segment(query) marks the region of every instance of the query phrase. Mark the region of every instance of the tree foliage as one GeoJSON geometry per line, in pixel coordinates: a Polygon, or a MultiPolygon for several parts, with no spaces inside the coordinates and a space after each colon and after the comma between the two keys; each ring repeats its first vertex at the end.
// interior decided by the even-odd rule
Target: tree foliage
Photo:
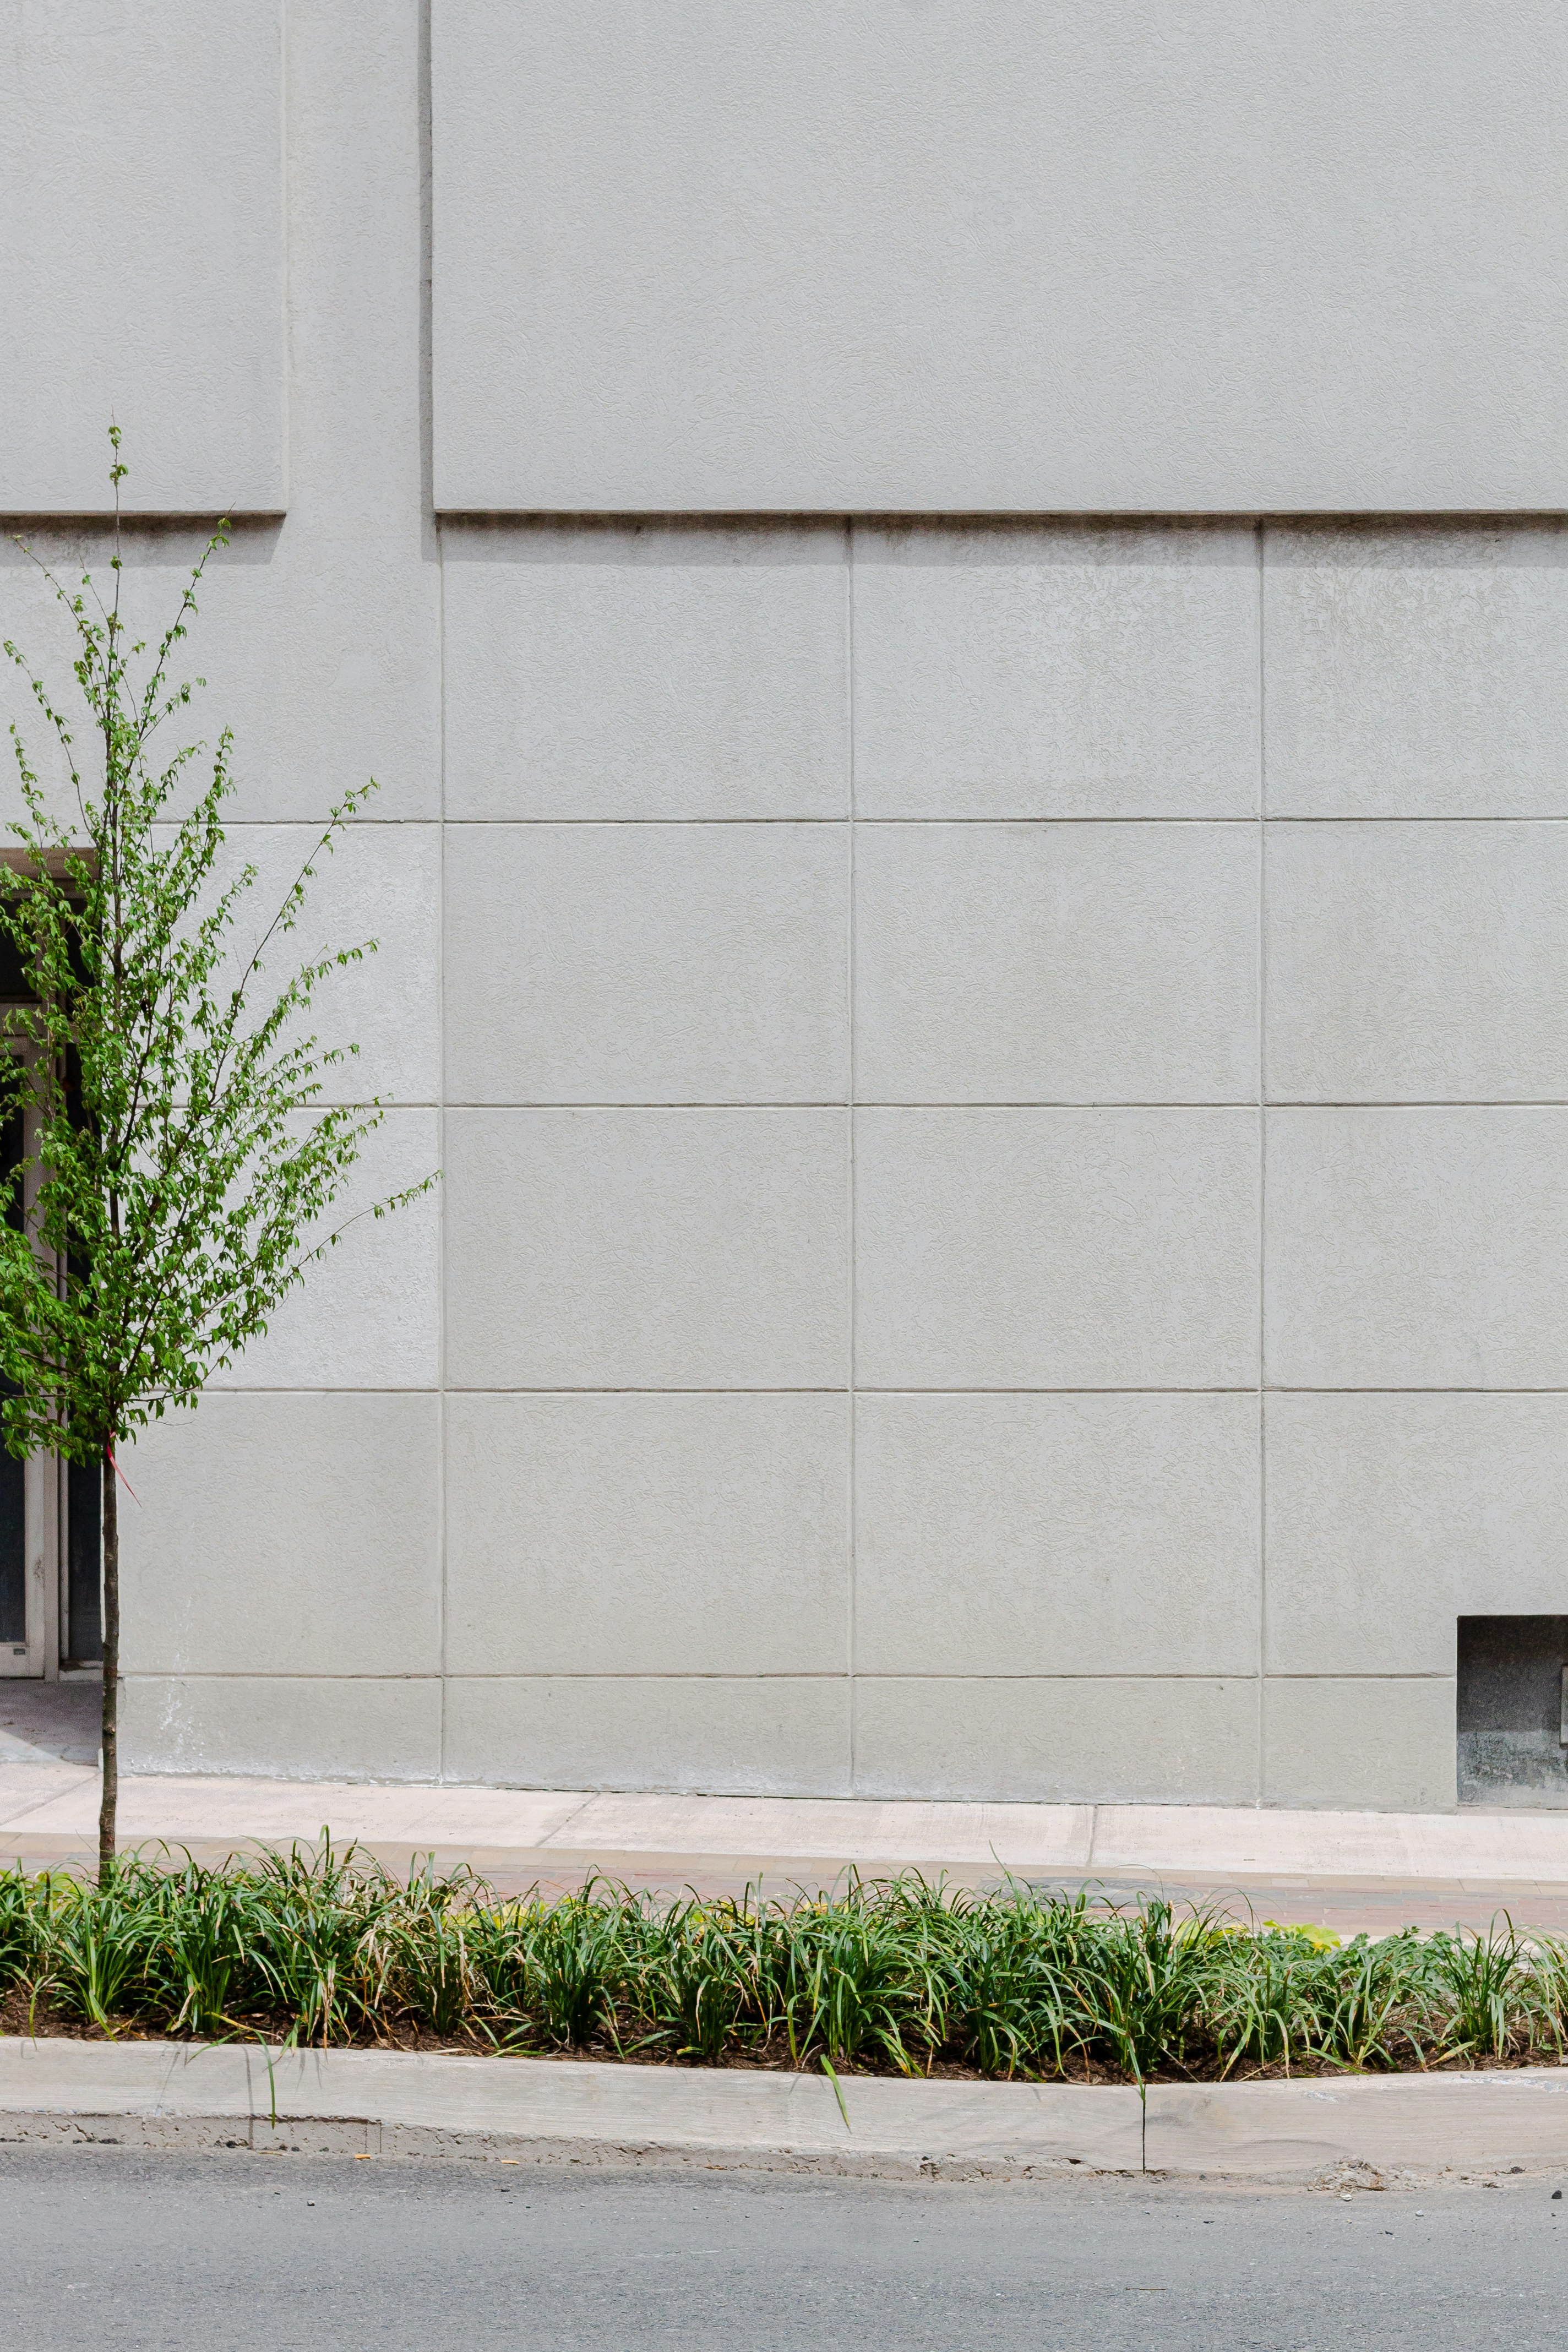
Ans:
{"type": "MultiPolygon", "coordinates": [[[[8,639],[69,782],[63,797],[48,793],[16,724],[10,729],[25,813],[14,829],[26,862],[3,878],[0,922],[16,949],[34,999],[10,1014],[12,1035],[33,1051],[0,1056],[0,1080],[13,1106],[36,1112],[36,1144],[0,1184],[0,1370],[11,1388],[0,1410],[5,1444],[18,1455],[50,1449],[84,1463],[174,1405],[192,1406],[211,1374],[226,1370],[344,1228],[321,1229],[382,1108],[377,1100],[321,1106],[329,1080],[359,1049],[321,1045],[309,1024],[321,982],[375,950],[373,939],[304,960],[274,990],[268,961],[298,926],[320,862],[375,785],[345,793],[252,952],[235,954],[236,924],[259,877],[252,864],[223,877],[223,809],[234,788],[228,730],[198,769],[205,746],[187,740],[160,767],[153,741],[205,681],[171,678],[210,558],[227,540],[221,525],[193,571],[174,617],[153,647],[131,636],[121,614],[119,545],[111,602],[102,603],[89,573],[72,592],[47,574],[73,627],[78,710],[65,710],[8,639]],[[33,1194],[30,1215],[18,1214],[24,1184],[33,1194]],[[195,782],[194,803],[179,807],[187,778],[195,782]]],[[[365,1213],[379,1218],[427,1188],[428,1179],[365,1213]]]]}
{"type": "MultiPolygon", "coordinates": [[[[224,859],[223,812],[234,788],[228,731],[213,747],[184,740],[165,761],[159,745],[204,681],[174,676],[209,560],[228,540],[222,523],[191,573],[172,622],[152,645],[122,618],[119,432],[110,428],[117,515],[109,601],[87,572],[73,590],[41,567],[72,630],[74,694],[58,698],[9,639],[4,649],[27,679],[50,760],[47,782],[17,724],[10,729],[22,798],[7,866],[0,873],[0,931],[20,960],[25,999],[0,1017],[0,1115],[21,1119],[27,1148],[0,1176],[0,1435],[12,1454],[105,1462],[102,1875],[114,1872],[119,1598],[114,1446],[173,1407],[192,1407],[212,1374],[226,1370],[351,1223],[329,1222],[359,1153],[384,1115],[378,1099],[354,1101],[346,1073],[358,1047],[322,1046],[310,1025],[321,982],[375,950],[372,940],[306,958],[275,983],[269,961],[288,956],[319,866],[375,785],[345,792],[254,948],[244,951],[239,927],[259,875],[224,859]]],[[[381,1217],[428,1189],[434,1175],[359,1213],[381,1217]]]]}

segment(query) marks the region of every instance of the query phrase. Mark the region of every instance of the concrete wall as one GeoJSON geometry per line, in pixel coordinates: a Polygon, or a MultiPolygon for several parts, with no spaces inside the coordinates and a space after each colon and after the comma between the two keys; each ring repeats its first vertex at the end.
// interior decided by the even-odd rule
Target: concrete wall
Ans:
{"type": "MultiPolygon", "coordinates": [[[[432,452],[484,416],[432,368],[426,37],[416,7],[290,0],[285,54],[288,512],[242,524],[207,596],[193,656],[241,748],[237,844],[279,877],[332,795],[372,771],[384,792],[322,887],[322,930],[381,935],[382,956],[342,984],[342,1021],[393,1110],[363,1179],[368,1192],[443,1166],[437,1202],[358,1234],[201,1411],[137,1448],[128,1522],[129,1754],[154,1766],[746,1790],[1436,1805],[1453,1803],[1457,1615],[1564,1612],[1568,1440],[1568,536],[1553,518],[925,516],[637,516],[439,515],[432,452]]],[[[199,534],[182,522],[132,532],[135,593],[163,603],[199,534]]],[[[48,646],[37,582],[8,557],[0,582],[6,628],[48,646]]],[[[1412,441],[1475,455],[1477,496],[1520,442],[1412,441]]],[[[43,518],[34,539],[74,562],[92,532],[43,518]]],[[[438,68],[474,11],[438,5],[438,68]]],[[[583,422],[563,394],[555,451],[583,422]]],[[[490,505],[523,494],[498,464],[490,505]]]]}
{"type": "Polygon", "coordinates": [[[435,0],[437,499],[447,509],[1237,511],[1562,506],[1567,485],[1558,392],[1568,366],[1560,92],[1568,75],[1568,18],[1554,0],[435,0]]]}
{"type": "Polygon", "coordinates": [[[112,505],[105,429],[111,414],[142,454],[125,500],[144,513],[280,509],[285,502],[281,0],[200,7],[192,0],[0,0],[0,511],[94,513],[112,505]]]}

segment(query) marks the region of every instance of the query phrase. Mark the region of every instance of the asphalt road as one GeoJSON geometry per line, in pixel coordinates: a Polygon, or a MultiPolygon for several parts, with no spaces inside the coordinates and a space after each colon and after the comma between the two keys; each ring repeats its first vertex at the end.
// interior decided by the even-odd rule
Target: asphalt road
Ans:
{"type": "Polygon", "coordinates": [[[1568,2208],[1540,2179],[1354,2196],[1127,2184],[866,2186],[713,2176],[533,2172],[472,2162],[0,2148],[0,2343],[36,2352],[140,2351],[321,2352],[321,2347],[374,2347],[379,2352],[633,2352],[648,2346],[698,2352],[914,2352],[1026,2347],[1037,2352],[1356,2352],[1363,2347],[1560,2347],[1568,2297],[1568,2208]]]}

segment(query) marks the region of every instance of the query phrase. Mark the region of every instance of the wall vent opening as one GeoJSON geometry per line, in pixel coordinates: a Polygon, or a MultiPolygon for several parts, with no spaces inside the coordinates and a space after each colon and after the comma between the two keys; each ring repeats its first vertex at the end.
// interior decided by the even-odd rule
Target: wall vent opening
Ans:
{"type": "Polygon", "coordinates": [[[1487,1807],[1568,1807],[1568,1616],[1492,1616],[1458,1618],[1457,1696],[1458,1787],[1459,1804],[1487,1807]]]}

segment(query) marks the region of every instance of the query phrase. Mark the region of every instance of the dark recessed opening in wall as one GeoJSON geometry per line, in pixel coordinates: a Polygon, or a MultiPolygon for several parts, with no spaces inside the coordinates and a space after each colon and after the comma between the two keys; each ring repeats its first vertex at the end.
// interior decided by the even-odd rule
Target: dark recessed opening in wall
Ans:
{"type": "Polygon", "coordinates": [[[1458,1622],[1457,1727],[1458,1802],[1487,1807],[1568,1807],[1568,1616],[1460,1617],[1458,1622]]]}

